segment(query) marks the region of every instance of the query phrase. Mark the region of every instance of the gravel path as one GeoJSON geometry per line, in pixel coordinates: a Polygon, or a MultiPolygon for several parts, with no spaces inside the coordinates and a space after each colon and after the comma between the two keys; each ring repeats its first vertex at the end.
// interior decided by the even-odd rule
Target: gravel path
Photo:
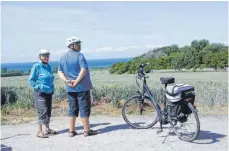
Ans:
{"type": "Polygon", "coordinates": [[[77,118],[77,131],[81,134],[72,138],[68,137],[68,121],[67,117],[53,117],[51,123],[52,128],[61,132],[58,135],[45,139],[35,137],[36,129],[36,120],[29,123],[17,125],[5,125],[1,126],[1,151],[76,151],[125,151],[172,151],[176,150],[183,151],[181,150],[190,151],[192,150],[197,151],[202,151],[206,150],[211,151],[224,151],[228,150],[228,118],[225,116],[200,116],[201,130],[199,137],[194,143],[190,143],[179,140],[176,135],[170,135],[166,140],[164,144],[162,143],[169,130],[165,129],[161,134],[156,134],[159,126],[158,122],[153,129],[140,130],[131,129],[121,117],[95,116],[91,118],[91,127],[95,130],[99,130],[100,134],[89,137],[83,137],[81,124],[77,118]]]}

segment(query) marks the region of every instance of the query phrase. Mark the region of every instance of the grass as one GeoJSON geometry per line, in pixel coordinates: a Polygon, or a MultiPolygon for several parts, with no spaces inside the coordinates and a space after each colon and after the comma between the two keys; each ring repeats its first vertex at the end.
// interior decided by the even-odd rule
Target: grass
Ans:
{"type": "MultiPolygon", "coordinates": [[[[1,125],[8,124],[16,124],[25,123],[36,120],[36,110],[32,109],[27,110],[21,109],[20,108],[16,109],[15,108],[9,113],[11,114],[6,114],[1,117],[1,125]]],[[[97,104],[98,105],[92,107],[92,116],[94,115],[98,115],[117,116],[121,116],[122,112],[120,107],[118,108],[114,108],[113,105],[105,102],[104,102],[97,104]]],[[[199,112],[200,115],[228,115],[228,107],[224,105],[213,106],[202,105],[198,105],[197,103],[197,108],[199,112]]],[[[66,116],[67,118],[68,108],[68,103],[65,99],[65,101],[57,102],[56,101],[53,105],[52,113],[52,117],[57,116],[66,116]]]]}
{"type": "MultiPolygon", "coordinates": [[[[167,77],[171,77],[171,76],[176,78],[176,83],[187,83],[192,85],[195,87],[196,97],[196,103],[201,113],[212,113],[216,114],[227,113],[228,95],[228,82],[227,80],[228,76],[228,72],[198,72],[188,73],[149,73],[150,78],[147,81],[148,84],[156,98],[156,100],[160,102],[163,92],[163,86],[160,82],[159,78],[163,76],[167,77]]],[[[126,74],[120,75],[110,75],[108,70],[95,70],[91,72],[91,76],[92,82],[94,86],[93,93],[93,98],[96,104],[92,109],[94,115],[121,115],[121,107],[123,102],[131,96],[135,94],[138,89],[135,82],[135,75],[126,74]]],[[[8,104],[1,107],[1,112],[2,116],[1,121],[3,123],[7,123],[7,121],[12,121],[12,118],[21,119],[21,121],[25,121],[29,119],[29,117],[34,118],[36,114],[35,110],[32,108],[33,100],[33,90],[27,85],[28,76],[21,76],[19,77],[7,77],[1,78],[2,84],[1,91],[7,95],[8,104]]],[[[68,106],[66,103],[66,99],[67,99],[65,91],[64,83],[59,79],[58,75],[55,75],[56,78],[55,83],[55,91],[53,99],[53,115],[60,115],[67,114],[67,110],[68,106]]]]}

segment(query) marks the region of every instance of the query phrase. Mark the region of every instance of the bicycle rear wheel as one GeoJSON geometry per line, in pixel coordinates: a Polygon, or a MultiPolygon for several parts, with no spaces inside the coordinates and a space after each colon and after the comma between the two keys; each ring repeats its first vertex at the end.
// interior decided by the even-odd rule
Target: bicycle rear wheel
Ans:
{"type": "Polygon", "coordinates": [[[155,125],[157,122],[158,121],[157,114],[156,110],[152,102],[149,97],[145,96],[143,100],[142,99],[140,95],[136,95],[132,97],[129,100],[125,102],[122,108],[122,116],[123,118],[131,127],[139,129],[146,129],[151,127],[155,125]]]}
{"type": "Polygon", "coordinates": [[[200,123],[197,111],[191,103],[188,103],[187,106],[191,109],[192,113],[188,115],[185,115],[181,118],[184,118],[179,120],[177,119],[172,119],[169,117],[173,124],[171,125],[174,127],[174,131],[175,133],[179,138],[180,139],[184,141],[190,142],[194,141],[198,137],[200,130],[200,123]]]}

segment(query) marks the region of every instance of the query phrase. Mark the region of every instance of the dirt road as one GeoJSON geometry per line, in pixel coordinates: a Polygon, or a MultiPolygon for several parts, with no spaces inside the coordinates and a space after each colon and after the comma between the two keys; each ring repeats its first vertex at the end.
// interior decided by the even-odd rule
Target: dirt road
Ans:
{"type": "Polygon", "coordinates": [[[67,117],[53,117],[51,121],[51,127],[54,129],[59,131],[59,134],[46,139],[43,139],[35,137],[36,131],[36,122],[35,120],[29,123],[17,125],[3,125],[1,128],[1,150],[4,151],[76,151],[135,151],[172,151],[176,150],[183,151],[181,150],[190,151],[202,151],[206,150],[211,151],[226,151],[228,148],[228,118],[225,116],[200,116],[201,128],[200,134],[197,140],[192,143],[185,142],[180,140],[174,135],[170,135],[163,144],[163,141],[168,132],[168,128],[158,135],[156,133],[160,124],[156,124],[153,129],[139,130],[130,128],[121,117],[97,116],[91,117],[91,125],[92,129],[100,131],[98,135],[84,138],[82,134],[83,130],[82,129],[81,123],[78,118],[76,128],[78,133],[80,134],[72,138],[68,137],[68,121],[67,117]]]}

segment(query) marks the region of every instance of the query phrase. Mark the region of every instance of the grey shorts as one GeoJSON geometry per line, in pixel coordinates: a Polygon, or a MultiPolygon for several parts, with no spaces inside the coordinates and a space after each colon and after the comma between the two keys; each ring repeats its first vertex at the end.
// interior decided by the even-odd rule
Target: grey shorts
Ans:
{"type": "Polygon", "coordinates": [[[42,90],[36,90],[38,91],[34,91],[34,98],[35,100],[34,105],[37,110],[38,120],[38,124],[49,124],[51,116],[52,106],[52,96],[53,92],[52,94],[48,94],[41,91],[42,90]]]}

